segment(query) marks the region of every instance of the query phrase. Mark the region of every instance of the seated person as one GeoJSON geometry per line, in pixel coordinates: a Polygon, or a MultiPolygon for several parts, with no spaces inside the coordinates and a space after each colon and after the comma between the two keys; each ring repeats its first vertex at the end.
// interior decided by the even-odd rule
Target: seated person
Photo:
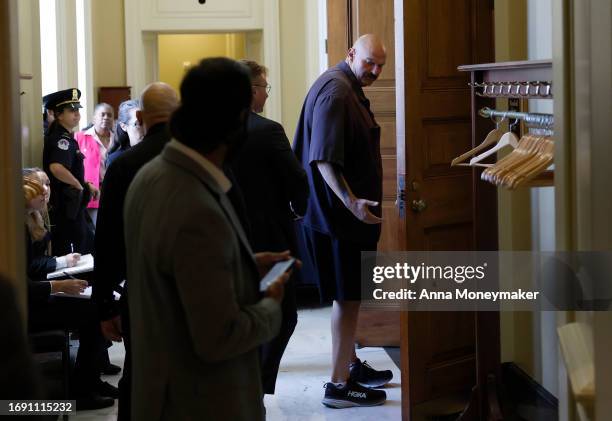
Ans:
{"type": "Polygon", "coordinates": [[[100,379],[101,368],[104,363],[107,344],[101,332],[96,305],[89,300],[51,295],[57,292],[76,295],[83,291],[87,285],[86,280],[72,279],[46,281],[46,274],[61,268],[75,265],[80,256],[74,253],[54,258],[50,252],[50,234],[45,223],[46,193],[45,186],[38,175],[26,172],[23,178],[25,202],[28,288],[28,329],[32,332],[56,329],[78,330],[80,342],[71,383],[71,395],[77,402],[77,409],[96,409],[112,406],[118,394],[118,389],[100,379]]]}

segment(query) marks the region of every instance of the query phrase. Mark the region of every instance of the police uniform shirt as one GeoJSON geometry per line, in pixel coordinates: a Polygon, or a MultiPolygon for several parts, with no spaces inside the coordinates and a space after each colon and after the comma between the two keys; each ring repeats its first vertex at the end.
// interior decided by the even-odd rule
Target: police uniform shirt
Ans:
{"type": "Polygon", "coordinates": [[[60,196],[59,193],[67,185],[56,178],[51,172],[49,168],[51,164],[55,163],[62,164],[84,187],[84,175],[83,156],[79,149],[78,144],[69,131],[60,124],[56,124],[52,131],[45,137],[43,156],[43,166],[50,179],[52,192],[51,197],[52,202],[56,203],[60,196]]]}
{"type": "Polygon", "coordinates": [[[340,167],[342,174],[356,197],[379,202],[377,207],[369,207],[373,214],[381,217],[382,185],[382,164],[380,152],[380,128],[376,122],[370,108],[369,100],[365,97],[361,86],[348,65],[344,61],[324,72],[312,86],[305,100],[296,132],[293,148],[307,173],[311,192],[303,224],[317,231],[357,244],[376,244],[380,235],[381,224],[366,224],[356,218],[343,204],[323,179],[315,165],[317,161],[328,162],[340,167]]]}

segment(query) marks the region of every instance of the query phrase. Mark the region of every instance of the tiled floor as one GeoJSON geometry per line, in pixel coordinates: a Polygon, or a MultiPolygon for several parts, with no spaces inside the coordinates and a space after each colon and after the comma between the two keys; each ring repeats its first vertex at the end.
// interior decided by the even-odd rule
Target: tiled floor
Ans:
{"type": "MultiPolygon", "coordinates": [[[[300,310],[298,325],[285,353],[277,383],[275,396],[266,395],[267,421],[281,421],[368,420],[401,420],[399,371],[387,354],[382,348],[365,348],[358,351],[358,356],[378,369],[392,369],[395,378],[386,388],[388,400],[385,405],[371,408],[354,408],[337,410],[324,407],[320,402],[324,392],[323,385],[329,379],[331,339],[330,334],[330,307],[300,310]]],[[[93,420],[110,421],[116,418],[117,406],[104,410],[79,412],[76,416],[72,416],[70,420],[93,420]]],[[[123,346],[119,344],[110,348],[110,357],[114,364],[123,364],[123,346]]],[[[106,380],[114,384],[119,380],[119,376],[108,376],[106,380]]]]}

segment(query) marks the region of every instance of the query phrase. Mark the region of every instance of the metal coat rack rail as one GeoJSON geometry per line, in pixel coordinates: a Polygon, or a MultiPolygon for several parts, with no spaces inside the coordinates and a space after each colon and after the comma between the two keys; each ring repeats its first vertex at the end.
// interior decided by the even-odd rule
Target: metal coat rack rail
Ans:
{"type": "Polygon", "coordinates": [[[551,130],[554,125],[554,116],[550,114],[520,112],[512,111],[499,111],[486,107],[485,107],[479,110],[478,114],[483,117],[499,117],[520,120],[524,121],[527,127],[534,128],[547,129],[551,130]]]}

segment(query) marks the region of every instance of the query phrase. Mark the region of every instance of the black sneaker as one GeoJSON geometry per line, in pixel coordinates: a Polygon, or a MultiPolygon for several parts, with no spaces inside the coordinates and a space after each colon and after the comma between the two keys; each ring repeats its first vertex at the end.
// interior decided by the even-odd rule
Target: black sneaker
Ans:
{"type": "Polygon", "coordinates": [[[97,382],[94,388],[95,392],[103,397],[107,397],[115,399],[119,399],[119,389],[107,382],[100,381],[97,382]]]}
{"type": "Polygon", "coordinates": [[[113,406],[115,401],[111,398],[102,396],[94,392],[87,394],[76,397],[76,411],[87,410],[92,410],[105,408],[113,406]]]}
{"type": "Polygon", "coordinates": [[[325,384],[325,392],[322,404],[328,407],[333,408],[364,407],[382,405],[386,400],[386,392],[384,391],[371,389],[363,387],[349,380],[344,386],[338,386],[331,382],[325,384]]]}
{"type": "Polygon", "coordinates": [[[362,362],[359,358],[356,361],[350,364],[350,374],[349,379],[358,384],[364,387],[371,388],[376,388],[381,387],[391,381],[393,377],[391,370],[382,370],[380,371],[373,369],[366,361],[362,362]]]}
{"type": "Polygon", "coordinates": [[[121,367],[117,365],[110,363],[102,369],[102,374],[107,375],[115,375],[120,373],[121,371],[121,367]]]}

